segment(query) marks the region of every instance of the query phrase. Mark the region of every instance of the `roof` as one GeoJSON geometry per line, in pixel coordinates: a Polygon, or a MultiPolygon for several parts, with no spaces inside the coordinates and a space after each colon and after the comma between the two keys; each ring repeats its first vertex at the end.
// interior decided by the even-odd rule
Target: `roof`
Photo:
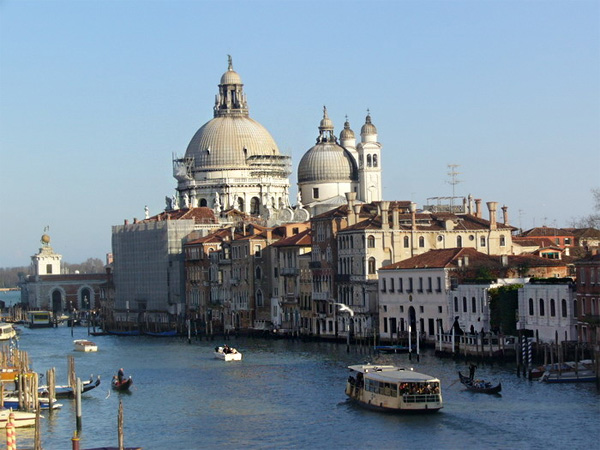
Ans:
{"type": "Polygon", "coordinates": [[[197,223],[210,224],[217,224],[218,222],[217,218],[216,218],[212,209],[207,207],[193,207],[191,208],[185,208],[174,210],[166,211],[144,220],[142,222],[164,221],[169,220],[193,220],[197,223]]]}
{"type": "Polygon", "coordinates": [[[524,231],[521,235],[523,237],[546,237],[550,236],[554,237],[559,236],[574,236],[573,231],[569,229],[556,228],[543,226],[544,227],[538,227],[528,230],[524,231]]]}
{"type": "Polygon", "coordinates": [[[294,235],[287,238],[282,239],[272,244],[274,247],[297,246],[310,246],[312,242],[311,235],[311,229],[307,227],[307,229],[299,233],[294,235]]]}
{"type": "Polygon", "coordinates": [[[368,364],[366,365],[356,365],[348,366],[349,369],[364,374],[366,378],[384,382],[439,382],[439,379],[423,373],[416,372],[410,369],[401,368],[389,365],[380,365],[380,366],[368,364]]]}

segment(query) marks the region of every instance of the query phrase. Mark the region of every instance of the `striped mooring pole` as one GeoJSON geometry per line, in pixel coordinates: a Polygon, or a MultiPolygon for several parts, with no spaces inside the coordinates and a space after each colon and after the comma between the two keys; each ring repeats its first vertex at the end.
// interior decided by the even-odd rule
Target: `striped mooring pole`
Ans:
{"type": "Polygon", "coordinates": [[[6,438],[7,450],[16,450],[16,438],[14,422],[14,414],[11,410],[6,426],[6,438]]]}

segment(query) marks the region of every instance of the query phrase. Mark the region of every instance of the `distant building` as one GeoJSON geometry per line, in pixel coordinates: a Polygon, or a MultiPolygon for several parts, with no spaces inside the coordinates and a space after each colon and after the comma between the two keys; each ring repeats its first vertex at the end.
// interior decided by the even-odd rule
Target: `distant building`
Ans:
{"type": "Polygon", "coordinates": [[[596,253],[575,263],[577,278],[577,288],[576,301],[574,304],[574,310],[577,321],[577,336],[580,342],[586,343],[598,352],[600,348],[600,254],[596,253]]]}
{"type": "Polygon", "coordinates": [[[31,310],[46,310],[61,313],[65,311],[85,311],[100,310],[101,304],[102,290],[110,279],[109,271],[104,273],[84,274],[67,274],[62,272],[62,256],[54,251],[50,244],[50,238],[49,234],[43,234],[41,240],[42,246],[36,254],[31,257],[31,267],[30,274],[25,276],[20,280],[21,294],[21,303],[31,310]]]}

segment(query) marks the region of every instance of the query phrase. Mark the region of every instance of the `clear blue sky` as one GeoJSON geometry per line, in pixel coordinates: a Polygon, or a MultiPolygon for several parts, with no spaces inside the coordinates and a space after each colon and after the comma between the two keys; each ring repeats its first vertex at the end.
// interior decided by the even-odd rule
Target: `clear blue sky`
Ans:
{"type": "Polygon", "coordinates": [[[600,185],[600,2],[594,1],[158,1],[4,1],[0,1],[0,208],[0,267],[28,265],[45,227],[49,224],[53,248],[70,264],[111,252],[111,226],[142,217],[147,204],[152,215],[159,213],[176,186],[171,163],[173,153],[181,157],[196,130],[211,118],[217,86],[231,53],[235,69],[244,81],[251,116],[270,131],[282,152],[293,156],[292,199],[295,199],[297,163],[315,142],[324,104],[339,134],[346,114],[357,136],[369,108],[382,145],[384,199],[414,201],[421,207],[428,197],[452,195],[447,164],[459,164],[455,193],[508,205],[511,224],[525,229],[540,225],[567,226],[572,218],[590,214],[593,204],[590,189],[600,185]]]}

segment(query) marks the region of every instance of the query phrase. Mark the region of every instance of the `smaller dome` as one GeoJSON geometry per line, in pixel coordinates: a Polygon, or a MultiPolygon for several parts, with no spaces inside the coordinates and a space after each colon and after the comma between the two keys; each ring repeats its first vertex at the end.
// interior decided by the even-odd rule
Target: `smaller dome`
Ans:
{"type": "Polygon", "coordinates": [[[222,76],[220,82],[221,85],[239,85],[243,84],[241,78],[239,74],[233,70],[233,66],[232,59],[230,55],[228,55],[228,69],[222,76]]]}
{"type": "Polygon", "coordinates": [[[50,243],[50,236],[46,234],[43,234],[41,238],[41,243],[46,245],[50,243]]]}
{"type": "Polygon", "coordinates": [[[349,120],[348,122],[347,118],[344,124],[344,129],[341,131],[340,136],[340,140],[347,139],[354,139],[355,135],[353,131],[350,127],[349,120]]]}
{"type": "Polygon", "coordinates": [[[243,84],[240,75],[236,72],[231,69],[227,71],[222,75],[220,82],[221,85],[239,85],[243,84]]]}
{"type": "Polygon", "coordinates": [[[370,115],[369,113],[366,117],[365,124],[362,126],[361,131],[361,135],[373,135],[377,134],[377,130],[375,126],[372,124],[370,115]]]}
{"type": "Polygon", "coordinates": [[[319,129],[322,131],[329,130],[333,130],[334,128],[333,122],[331,120],[328,116],[326,107],[324,105],[323,109],[324,113],[323,114],[323,118],[320,122],[319,129]]]}

